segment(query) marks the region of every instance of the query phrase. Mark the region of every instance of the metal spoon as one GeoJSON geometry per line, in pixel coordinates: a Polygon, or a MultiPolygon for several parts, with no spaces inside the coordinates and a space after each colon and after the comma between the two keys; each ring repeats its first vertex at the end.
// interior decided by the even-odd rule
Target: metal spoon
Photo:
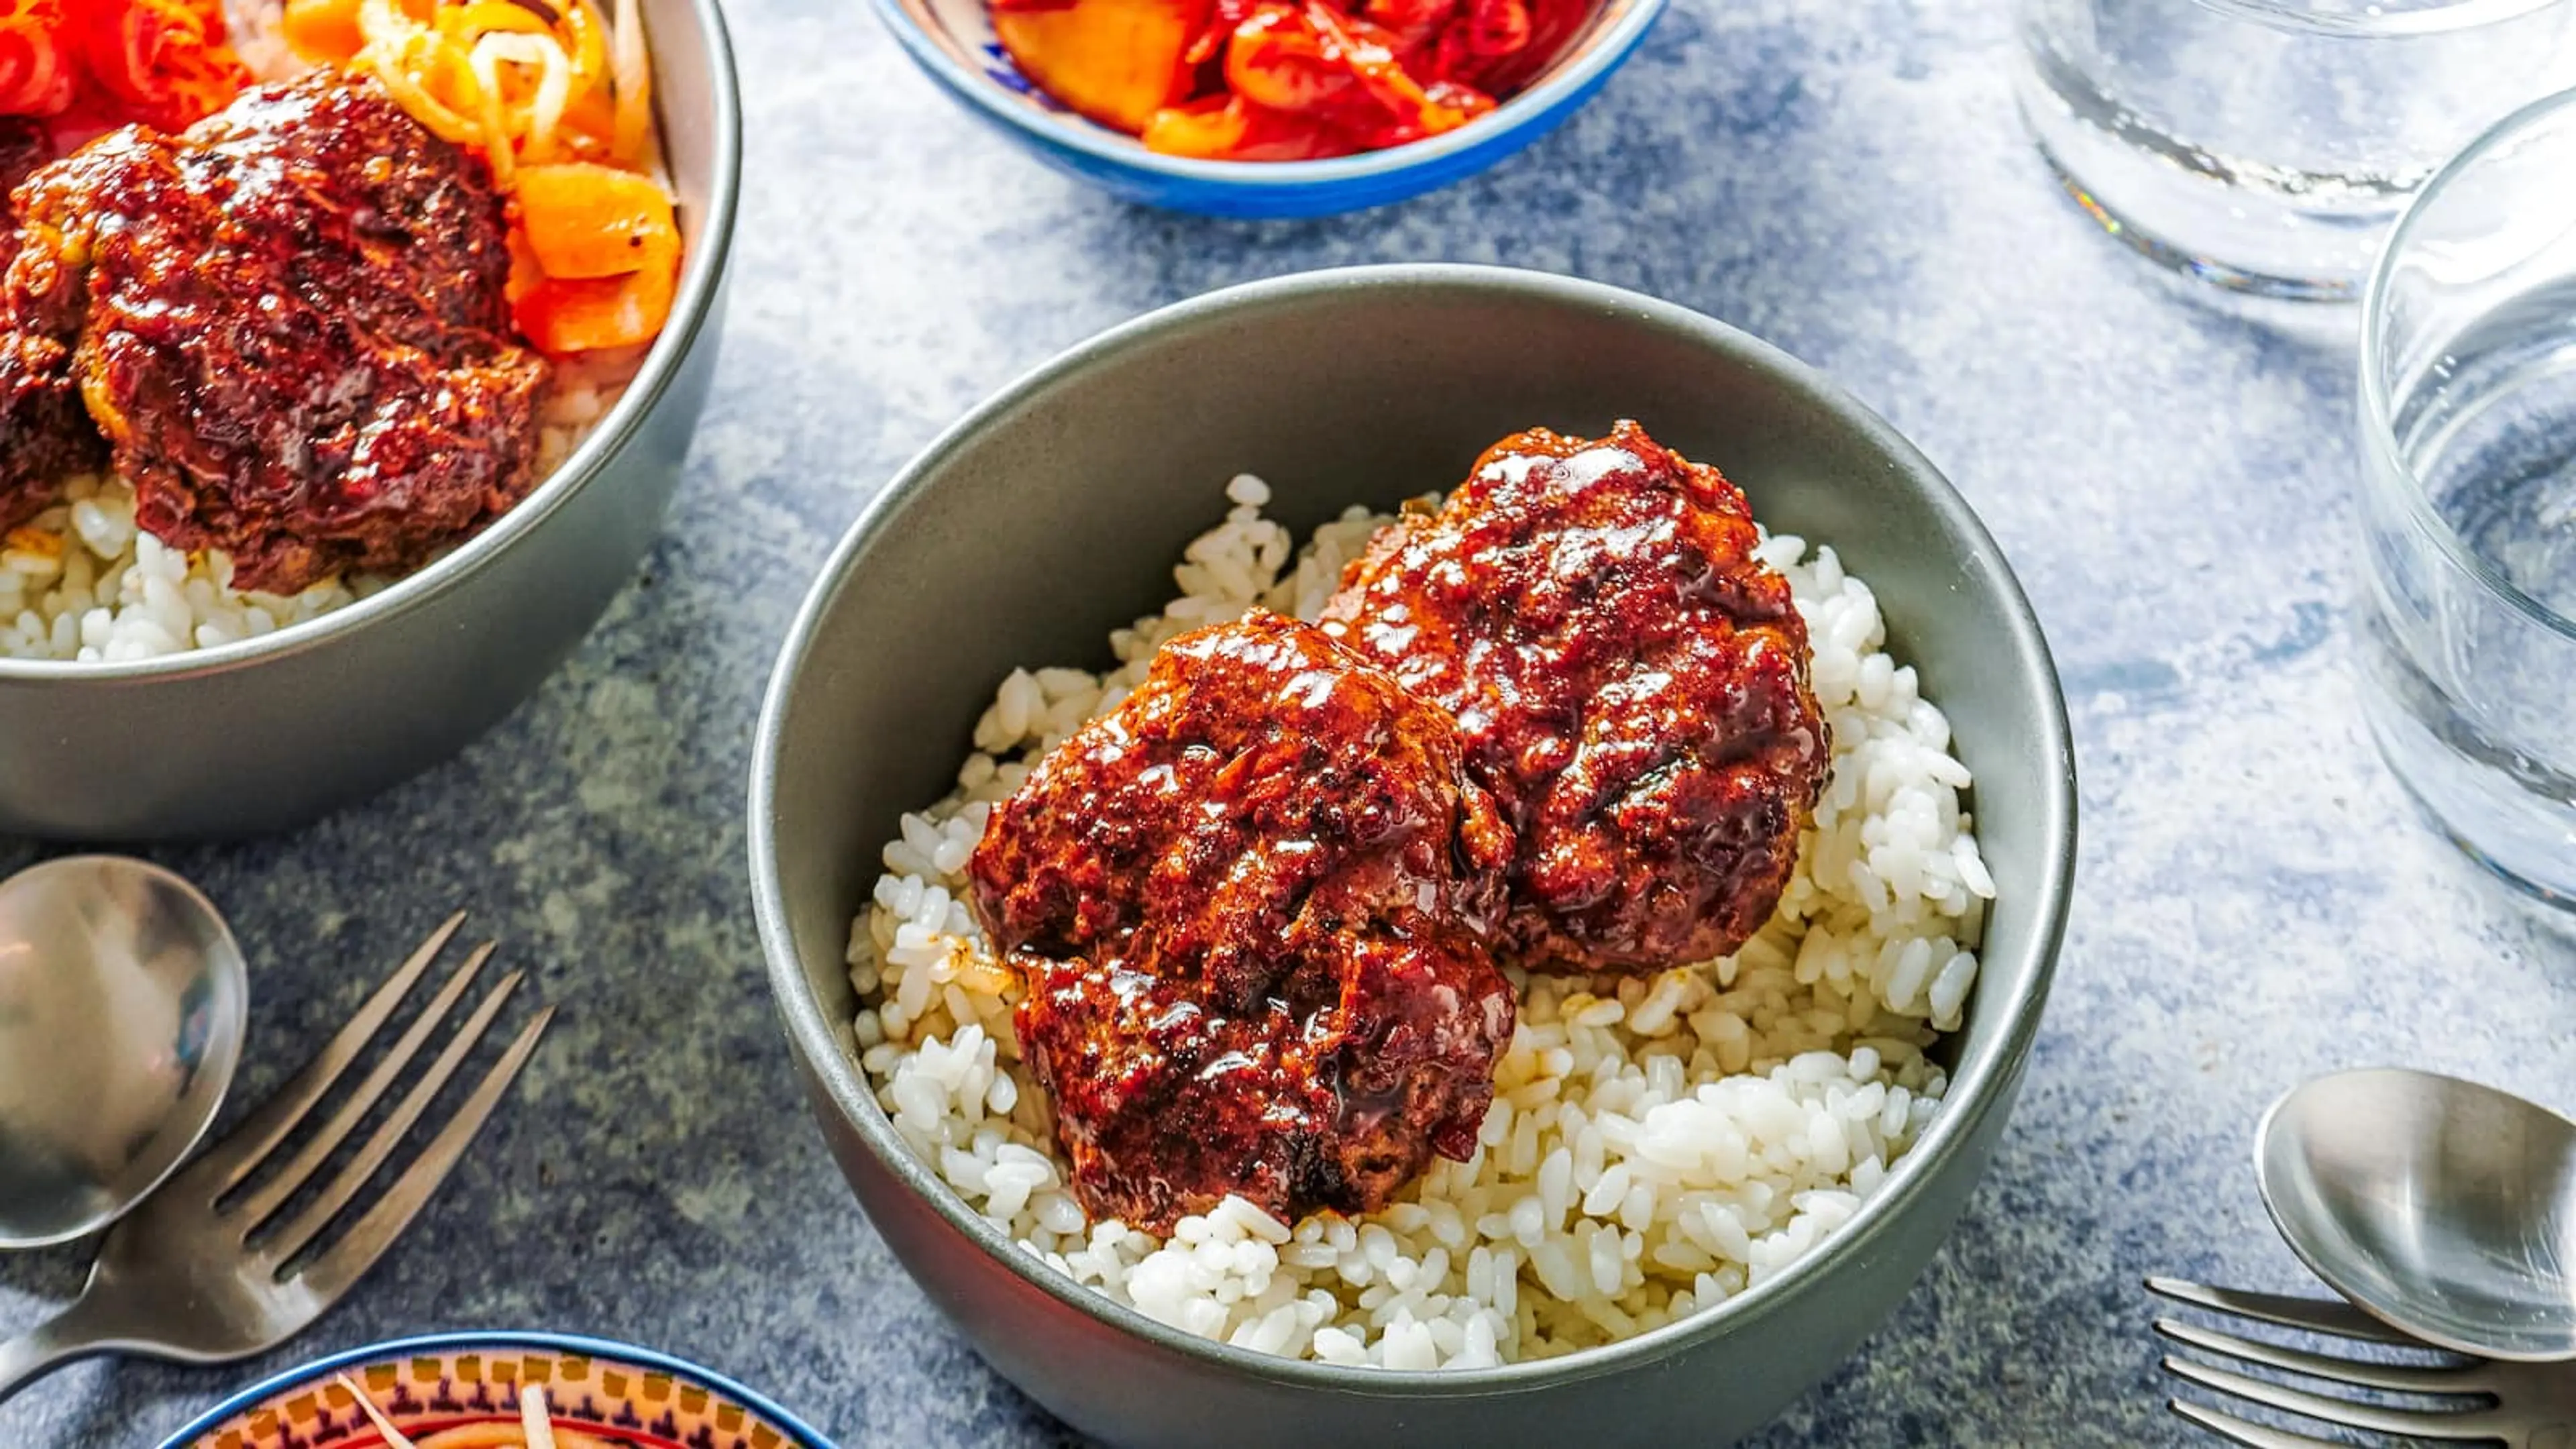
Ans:
{"type": "Polygon", "coordinates": [[[2519,1097],[2456,1079],[2396,1068],[2336,1073],[2307,1082],[2277,1101],[2257,1128],[2256,1167],[2264,1202],[2290,1245],[2318,1276],[2366,1312],[2428,1343],[2487,1358],[2525,1362],[2576,1359],[2576,1287],[2569,1270],[2576,1253],[2576,1123],[2519,1097]]]}
{"type": "Polygon", "coordinates": [[[215,1117],[234,1070],[245,1031],[246,991],[244,960],[226,923],[204,896],[177,875],[145,862],[113,856],[76,856],[45,862],[0,881],[0,1248],[27,1248],[72,1240],[107,1225],[151,1192],[192,1151],[215,1117]]]}

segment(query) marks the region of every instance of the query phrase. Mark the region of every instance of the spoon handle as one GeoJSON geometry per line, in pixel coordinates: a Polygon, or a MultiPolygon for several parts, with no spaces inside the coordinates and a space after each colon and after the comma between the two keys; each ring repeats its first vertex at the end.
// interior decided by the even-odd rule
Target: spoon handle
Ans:
{"type": "Polygon", "coordinates": [[[0,1402],[5,1402],[36,1379],[71,1361],[121,1348],[120,1335],[104,1321],[90,1296],[85,1295],[62,1312],[13,1339],[0,1344],[0,1402]]]}

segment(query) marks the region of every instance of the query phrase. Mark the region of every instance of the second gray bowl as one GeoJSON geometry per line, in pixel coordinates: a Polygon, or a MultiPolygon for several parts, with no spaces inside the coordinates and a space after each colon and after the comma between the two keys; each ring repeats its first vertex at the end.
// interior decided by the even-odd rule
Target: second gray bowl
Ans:
{"type": "Polygon", "coordinates": [[[0,658],[0,834],[97,841],[248,835],[289,828],[394,784],[457,752],[531,695],[586,635],[658,536],[710,386],[718,351],[740,161],[740,108],[730,47],[717,0],[644,0],[662,148],[688,252],[674,311],[629,388],[567,462],[485,530],[376,595],[269,635],[137,662],[75,663],[0,658]]]}
{"type": "Polygon", "coordinates": [[[1842,1360],[1906,1293],[1958,1215],[2005,1124],[2046,994],[2067,906],[2075,833],[2072,755],[2059,690],[2041,634],[1997,546],[1933,467],[1882,422],[1812,371],[1760,342],[1685,309],[1590,283],[1490,268],[1390,267],[1291,276],[1188,301],[1101,336],[1011,386],[933,444],[874,502],[829,562],[783,650],[756,745],[749,823],[753,882],[773,989],[817,1118],[862,1204],[903,1263],[999,1370],[1076,1427],[1113,1442],[1161,1445],[1722,1443],[1759,1425],[1842,1360]],[[1706,1312],[1604,1349],[1483,1371],[1400,1372],[1285,1360],[1186,1337],[1075,1283],[1010,1244],[904,1147],[854,1059],[844,947],[900,816],[945,794],[996,682],[1018,664],[1101,662],[1108,631],[1160,605],[1185,542],[1221,516],[1224,479],[1251,470],[1273,486],[1271,514],[1301,532],[1357,501],[1381,508],[1457,480],[1492,441],[1532,425],[1596,434],[1623,416],[1742,484],[1769,525],[1833,545],[1882,600],[1891,642],[1953,722],[1957,753],[1974,772],[1977,830],[1997,891],[1945,1109],[1849,1224],[1775,1278],[1706,1312]]]}

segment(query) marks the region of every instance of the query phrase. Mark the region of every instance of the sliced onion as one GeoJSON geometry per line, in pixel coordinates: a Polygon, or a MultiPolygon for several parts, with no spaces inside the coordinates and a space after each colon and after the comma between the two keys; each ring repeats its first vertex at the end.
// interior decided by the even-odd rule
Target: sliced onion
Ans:
{"type": "Polygon", "coordinates": [[[558,127],[571,101],[574,76],[572,61],[559,46],[549,40],[539,86],[531,109],[528,139],[531,160],[551,160],[554,154],[558,127]]]}
{"type": "Polygon", "coordinates": [[[519,141],[518,162],[539,165],[552,159],[558,126],[571,98],[572,62],[552,35],[495,32],[485,34],[475,44],[474,59],[477,76],[491,98],[487,106],[495,134],[519,141]],[[498,67],[505,63],[536,72],[535,93],[528,101],[500,109],[505,87],[498,67]]]}
{"type": "MultiPolygon", "coordinates": [[[[434,34],[423,31],[392,45],[371,41],[362,58],[396,101],[428,130],[453,144],[479,147],[487,144],[483,127],[433,94],[415,68],[415,57],[424,56],[434,65],[445,47],[434,34]]],[[[482,86],[473,83],[474,95],[459,98],[473,111],[482,110],[482,86]]],[[[464,73],[470,85],[474,82],[470,66],[464,73]]]]}
{"type": "MultiPolygon", "coordinates": [[[[482,126],[435,95],[424,77],[451,48],[433,29],[410,16],[396,0],[363,0],[359,14],[360,32],[367,43],[358,58],[360,66],[374,74],[398,104],[433,133],[455,145],[481,145],[483,140],[482,126]]],[[[473,109],[481,110],[480,95],[473,98],[473,109]]]]}
{"type": "Polygon", "coordinates": [[[499,48],[492,43],[505,38],[496,34],[479,41],[470,53],[470,65],[480,93],[481,123],[485,141],[484,149],[495,187],[505,193],[514,185],[516,152],[503,108],[499,48]]]}
{"type": "Polygon", "coordinates": [[[611,42],[615,108],[611,158],[629,167],[640,166],[649,136],[651,120],[651,71],[639,0],[617,0],[617,16],[611,42]]]}

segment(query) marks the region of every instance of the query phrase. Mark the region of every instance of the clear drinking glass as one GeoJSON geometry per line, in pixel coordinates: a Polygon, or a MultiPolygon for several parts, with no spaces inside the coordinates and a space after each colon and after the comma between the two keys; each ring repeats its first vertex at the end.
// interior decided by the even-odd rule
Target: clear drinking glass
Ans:
{"type": "Polygon", "coordinates": [[[2159,262],[2239,291],[2305,300],[2356,296],[2388,227],[2414,191],[2439,165],[2506,112],[2576,82],[2576,4],[2566,0],[2020,0],[2020,102],[2025,119],[2068,193],[2110,232],[2159,262]]]}
{"type": "Polygon", "coordinates": [[[2503,121],[2434,177],[2397,226],[2363,299],[2360,422],[2364,542],[2358,639],[2365,715],[2389,764],[2457,843],[2509,879],[2555,904],[2576,905],[2576,93],[2541,101],[2503,121]]]}

